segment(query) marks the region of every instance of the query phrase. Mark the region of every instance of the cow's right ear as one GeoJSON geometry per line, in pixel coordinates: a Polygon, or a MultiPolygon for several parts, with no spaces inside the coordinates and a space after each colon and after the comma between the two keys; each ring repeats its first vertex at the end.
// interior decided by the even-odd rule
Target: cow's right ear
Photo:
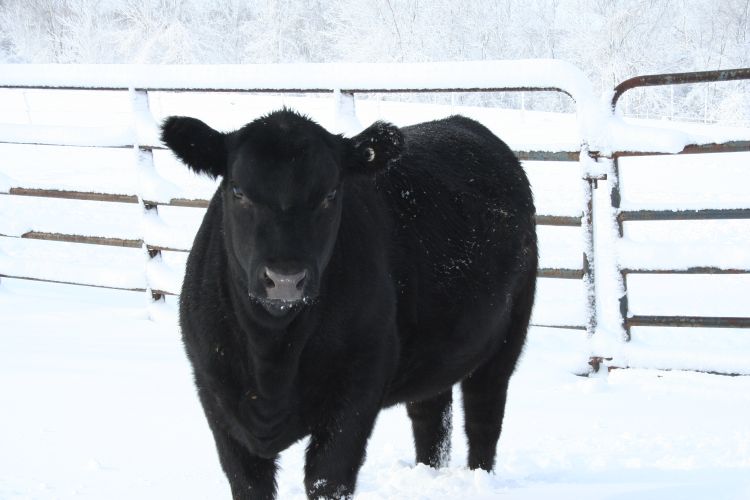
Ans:
{"type": "Polygon", "coordinates": [[[200,120],[190,117],[171,116],[164,121],[161,128],[161,139],[164,144],[193,171],[215,177],[224,175],[226,171],[227,157],[225,134],[215,130],[200,120]]]}

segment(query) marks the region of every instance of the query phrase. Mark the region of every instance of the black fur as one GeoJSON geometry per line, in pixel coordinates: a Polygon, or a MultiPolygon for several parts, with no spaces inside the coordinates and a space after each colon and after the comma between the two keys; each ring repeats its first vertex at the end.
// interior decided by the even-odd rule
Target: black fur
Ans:
{"type": "Polygon", "coordinates": [[[197,119],[189,117],[179,117],[173,116],[166,119],[162,125],[161,140],[188,166],[197,173],[202,173],[214,178],[225,174],[226,164],[226,148],[224,142],[224,135],[214,130],[203,122],[197,119]]]}
{"type": "Polygon", "coordinates": [[[503,418],[508,382],[523,346],[534,297],[537,263],[534,209],[528,181],[516,158],[505,144],[479,123],[459,116],[403,128],[379,122],[351,140],[331,134],[304,117],[284,109],[257,120],[230,134],[221,134],[191,118],[170,118],[164,123],[163,139],[192,169],[225,176],[209,207],[189,257],[180,303],[182,334],[200,397],[235,499],[274,497],[277,453],[309,434],[304,481],[310,498],[351,497],[374,421],[381,408],[405,402],[413,425],[417,460],[435,467],[444,465],[450,448],[451,385],[462,383],[470,468],[492,469],[503,418]],[[265,295],[272,285],[262,270],[271,268],[306,275],[298,285],[304,298],[292,303],[269,300],[265,295]]]}

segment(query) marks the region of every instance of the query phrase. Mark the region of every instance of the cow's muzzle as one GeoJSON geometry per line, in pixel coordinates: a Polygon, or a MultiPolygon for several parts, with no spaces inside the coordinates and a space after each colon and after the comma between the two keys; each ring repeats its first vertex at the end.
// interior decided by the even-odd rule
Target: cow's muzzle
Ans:
{"type": "Polygon", "coordinates": [[[276,271],[268,267],[263,267],[262,280],[266,293],[266,298],[272,301],[288,302],[292,303],[302,300],[304,287],[308,271],[304,270],[294,273],[284,273],[276,271]]]}
{"type": "Polygon", "coordinates": [[[286,269],[282,272],[275,268],[262,265],[256,276],[255,286],[247,290],[251,300],[258,304],[271,315],[278,318],[287,316],[314,302],[315,296],[310,294],[314,289],[314,284],[309,272],[305,270],[290,272],[286,269]]]}

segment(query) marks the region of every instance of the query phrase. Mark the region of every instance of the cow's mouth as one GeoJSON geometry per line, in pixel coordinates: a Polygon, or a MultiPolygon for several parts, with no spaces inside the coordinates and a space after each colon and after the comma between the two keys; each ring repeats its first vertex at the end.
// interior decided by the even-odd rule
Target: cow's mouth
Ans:
{"type": "Polygon", "coordinates": [[[269,299],[269,298],[255,296],[254,294],[250,294],[251,299],[258,303],[261,306],[270,314],[275,317],[283,317],[300,309],[304,306],[311,303],[313,301],[309,297],[305,297],[295,300],[269,299]]]}

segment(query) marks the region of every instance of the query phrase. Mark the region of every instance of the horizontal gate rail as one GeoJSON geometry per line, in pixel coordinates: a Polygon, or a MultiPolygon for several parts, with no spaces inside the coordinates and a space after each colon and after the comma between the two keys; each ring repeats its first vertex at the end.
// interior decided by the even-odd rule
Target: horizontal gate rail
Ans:
{"type": "Polygon", "coordinates": [[[671,153],[656,151],[623,151],[614,153],[613,157],[619,158],[624,157],[655,156],[663,155],[686,154],[702,154],[732,152],[744,152],[750,149],[750,141],[729,141],[724,143],[714,143],[695,145],[687,145],[680,151],[676,153],[671,153]]]}
{"type": "Polygon", "coordinates": [[[121,287],[84,283],[73,281],[69,281],[49,279],[43,279],[34,277],[9,275],[0,273],[0,278],[21,279],[19,280],[47,283],[80,286],[113,290],[136,292],[148,292],[152,294],[158,294],[164,296],[177,296],[177,294],[170,291],[155,289],[135,287],[133,288],[121,287]]]}
{"type": "MultiPolygon", "coordinates": [[[[11,187],[8,194],[12,195],[51,198],[112,202],[125,203],[133,203],[135,204],[139,202],[137,195],[116,194],[89,192],[73,191],[53,189],[24,188],[22,187],[11,187]]],[[[0,193],[1,195],[6,193],[0,193]]]]}
{"type": "Polygon", "coordinates": [[[692,316],[645,316],[638,315],[631,316],[628,320],[630,326],[654,326],[677,327],[700,327],[723,328],[750,328],[750,318],[746,317],[714,317],[692,316]]]}
{"type": "Polygon", "coordinates": [[[282,65],[266,64],[242,65],[108,65],[105,74],[98,65],[54,65],[54,71],[47,65],[27,64],[21,71],[14,65],[0,65],[0,88],[86,90],[122,90],[137,89],[149,91],[180,92],[234,92],[310,94],[338,91],[342,93],[391,93],[537,91],[553,91],[568,94],[578,105],[593,97],[590,83],[578,68],[564,61],[539,59],[532,61],[479,61],[440,63],[387,64],[379,63],[307,63],[282,65]],[[97,73],[96,84],[92,84],[85,74],[97,73]]]}
{"type": "MultiPolygon", "coordinates": [[[[37,239],[51,241],[78,243],[100,245],[136,248],[141,248],[143,244],[143,240],[117,238],[70,234],[54,233],[34,231],[30,231],[21,235],[20,238],[31,239],[37,239]]],[[[15,237],[8,235],[0,235],[4,237],[15,237]]]]}
{"type": "MultiPolygon", "coordinates": [[[[29,196],[34,197],[66,199],[88,201],[96,201],[135,204],[139,203],[138,197],[134,195],[99,193],[45,189],[11,188],[8,194],[0,192],[0,196],[6,195],[29,196]]],[[[577,227],[581,225],[581,217],[571,216],[536,214],[536,221],[538,225],[577,227]]],[[[157,206],[201,208],[207,208],[209,204],[209,199],[196,199],[174,198],[167,202],[145,200],[145,204],[157,206]]]]}
{"type": "Polygon", "coordinates": [[[621,271],[624,275],[631,274],[714,274],[721,275],[725,274],[729,275],[734,274],[745,274],[750,273],[750,269],[746,268],[722,268],[710,266],[697,266],[684,269],[675,268],[673,269],[655,269],[633,268],[622,268],[621,271]]]}
{"type": "Polygon", "coordinates": [[[618,213],[617,219],[620,223],[628,221],[663,221],[686,220],[716,220],[739,219],[750,219],[750,208],[737,208],[733,209],[701,209],[679,210],[623,210],[618,213]]]}
{"type": "Polygon", "coordinates": [[[627,91],[638,87],[661,86],[679,84],[712,83],[724,81],[745,80],[750,79],[750,68],[740,68],[734,69],[694,72],[649,75],[639,76],[631,78],[619,84],[615,87],[611,102],[612,109],[614,110],[621,96],[627,91]]]}

